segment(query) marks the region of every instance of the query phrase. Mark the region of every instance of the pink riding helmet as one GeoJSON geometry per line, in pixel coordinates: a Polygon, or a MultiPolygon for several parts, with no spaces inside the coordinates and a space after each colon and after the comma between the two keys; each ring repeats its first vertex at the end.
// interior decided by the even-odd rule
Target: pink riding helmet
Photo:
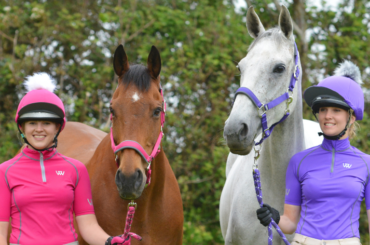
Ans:
{"type": "Polygon", "coordinates": [[[30,120],[40,120],[44,119],[54,121],[63,122],[61,130],[63,130],[66,122],[65,111],[63,103],[59,97],[55,94],[53,92],[56,86],[53,79],[46,73],[37,73],[32,76],[28,76],[24,84],[28,92],[22,99],[19,104],[16,115],[15,120],[18,125],[23,121],[30,120]]]}

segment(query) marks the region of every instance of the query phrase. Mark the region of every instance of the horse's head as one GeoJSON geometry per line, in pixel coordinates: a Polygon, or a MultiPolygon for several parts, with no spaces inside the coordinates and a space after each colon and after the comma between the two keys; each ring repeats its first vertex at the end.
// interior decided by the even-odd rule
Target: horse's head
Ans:
{"type": "MultiPolygon", "coordinates": [[[[291,78],[295,68],[294,49],[293,24],[288,10],[282,6],[279,18],[279,26],[275,28],[265,31],[263,26],[253,8],[254,7],[250,7],[247,13],[247,26],[249,34],[256,40],[250,45],[248,54],[239,62],[238,67],[241,73],[240,87],[245,87],[252,91],[263,105],[270,102],[287,92],[291,78]]],[[[224,137],[231,152],[240,155],[245,155],[249,153],[253,147],[255,138],[260,134],[262,129],[260,116],[261,110],[259,110],[249,97],[240,93],[236,98],[230,115],[225,124],[224,133],[224,137]]],[[[286,103],[284,102],[266,112],[268,120],[268,126],[279,121],[283,116],[287,107],[286,103]]],[[[291,95],[296,103],[299,88],[295,88],[291,95]]],[[[295,103],[291,103],[289,110],[294,112],[295,103]]]]}
{"type": "MultiPolygon", "coordinates": [[[[164,109],[163,99],[160,89],[160,78],[161,62],[160,55],[157,49],[153,45],[148,58],[147,66],[139,65],[129,65],[128,58],[121,44],[116,50],[114,56],[114,69],[119,78],[118,79],[119,84],[113,96],[110,108],[112,116],[112,131],[115,144],[117,145],[124,141],[130,142],[134,141],[140,144],[147,154],[151,154],[161,131],[161,113],[164,109]]],[[[126,199],[135,199],[140,197],[145,186],[147,178],[146,171],[148,164],[140,152],[129,147],[116,153],[118,169],[116,173],[115,181],[121,198],[126,199]]]]}

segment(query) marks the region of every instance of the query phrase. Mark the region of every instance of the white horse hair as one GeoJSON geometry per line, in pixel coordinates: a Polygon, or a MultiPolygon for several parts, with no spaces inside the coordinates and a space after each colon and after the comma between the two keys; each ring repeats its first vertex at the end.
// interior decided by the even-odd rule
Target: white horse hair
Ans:
{"type": "MultiPolygon", "coordinates": [[[[247,96],[240,94],[236,98],[230,115],[225,124],[224,137],[231,152],[228,157],[226,171],[227,177],[220,201],[220,223],[223,236],[226,244],[231,245],[247,244],[260,245],[269,243],[267,229],[261,225],[256,215],[256,211],[259,207],[255,192],[252,171],[252,167],[254,159],[254,142],[261,133],[262,126],[256,107],[247,96]]],[[[279,26],[266,31],[252,7],[249,8],[247,15],[247,24],[248,32],[255,40],[250,47],[247,55],[238,64],[241,74],[240,86],[249,88],[263,104],[267,103],[278,97],[287,91],[294,68],[294,46],[293,27],[290,15],[286,7],[282,6],[279,18],[279,26]]],[[[264,202],[269,204],[283,214],[283,208],[285,196],[285,179],[286,169],[290,159],[294,154],[305,149],[321,143],[323,139],[318,136],[317,132],[321,131],[317,122],[302,120],[302,104],[301,85],[302,73],[300,75],[293,92],[293,101],[290,105],[290,116],[282,123],[276,126],[270,137],[263,142],[258,163],[260,169],[264,202]]],[[[283,117],[286,106],[284,102],[267,112],[268,126],[279,121],[283,117]]],[[[274,231],[274,244],[284,244],[279,235],[274,231]]],[[[299,61],[299,68],[301,71],[301,65],[299,61]]],[[[293,237],[288,236],[289,241],[293,237]]]]}

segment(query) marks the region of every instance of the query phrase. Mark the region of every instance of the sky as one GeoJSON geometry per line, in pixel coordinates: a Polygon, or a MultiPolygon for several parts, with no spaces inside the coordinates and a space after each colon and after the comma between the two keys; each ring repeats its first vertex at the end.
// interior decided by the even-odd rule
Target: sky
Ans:
{"type": "MultiPolygon", "coordinates": [[[[344,1],[345,0],[326,0],[324,5],[322,0],[308,0],[307,3],[307,7],[317,6],[318,10],[324,9],[328,10],[329,9],[333,11],[337,11],[338,7],[338,5],[344,1]]],[[[325,50],[325,46],[320,44],[313,44],[311,48],[315,52],[324,54],[325,50]]],[[[239,9],[243,7],[246,8],[246,1],[244,0],[233,0],[236,6],[235,11],[240,13],[239,9]]],[[[324,70],[320,71],[315,71],[315,75],[318,77],[318,81],[323,79],[324,77],[324,70]]],[[[283,5],[288,6],[292,4],[293,0],[278,0],[280,4],[285,4],[283,5]]],[[[306,34],[307,42],[310,38],[311,34],[313,30],[309,29],[306,30],[306,34]]],[[[370,74],[370,66],[363,71],[363,78],[364,78],[364,74],[370,74]]],[[[272,8],[275,8],[274,2],[273,4],[271,0],[271,3],[268,5],[272,8]]],[[[352,12],[352,8],[346,8],[348,9],[344,9],[344,11],[352,12]]],[[[367,94],[368,99],[370,102],[370,91],[368,91],[367,94]]],[[[350,0],[350,5],[348,6],[353,6],[353,1],[355,0],[350,0]]],[[[258,10],[256,10],[256,11],[258,15],[258,10]]],[[[252,2],[253,4],[253,0],[251,0],[252,2]]]]}
{"type": "MultiPolygon", "coordinates": [[[[342,0],[327,0],[325,6],[325,7],[330,8],[336,9],[336,8],[340,2],[344,1],[342,0]]],[[[321,0],[311,0],[307,1],[307,4],[311,6],[317,6],[319,9],[323,7],[321,3],[323,1],[321,0]]],[[[242,7],[246,7],[246,1],[244,0],[234,0],[237,10],[238,9],[242,7]]],[[[283,4],[287,2],[289,3],[292,1],[288,1],[284,0],[282,1],[278,1],[283,4]]]]}

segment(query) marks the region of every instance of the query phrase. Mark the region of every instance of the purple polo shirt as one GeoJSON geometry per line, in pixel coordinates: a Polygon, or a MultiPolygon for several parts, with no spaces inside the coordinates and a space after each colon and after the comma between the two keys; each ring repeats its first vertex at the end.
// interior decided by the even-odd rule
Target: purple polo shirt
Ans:
{"type": "Polygon", "coordinates": [[[317,239],[329,240],[359,237],[359,222],[361,201],[365,198],[366,208],[370,210],[369,166],[370,156],[351,146],[348,138],[343,140],[331,140],[325,139],[321,145],[305,150],[294,155],[291,159],[288,166],[286,176],[286,192],[285,203],[292,205],[301,206],[301,216],[295,232],[303,235],[317,239]]]}

